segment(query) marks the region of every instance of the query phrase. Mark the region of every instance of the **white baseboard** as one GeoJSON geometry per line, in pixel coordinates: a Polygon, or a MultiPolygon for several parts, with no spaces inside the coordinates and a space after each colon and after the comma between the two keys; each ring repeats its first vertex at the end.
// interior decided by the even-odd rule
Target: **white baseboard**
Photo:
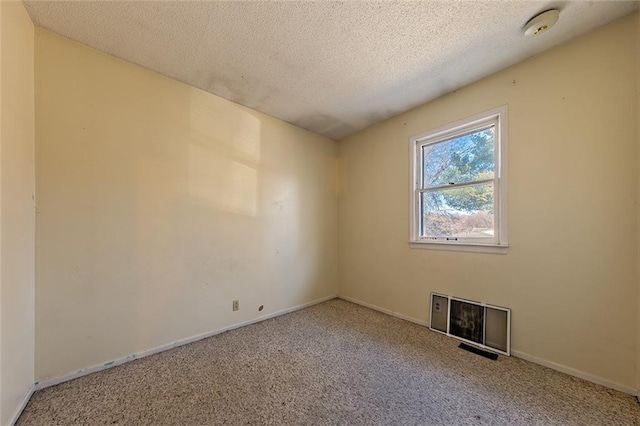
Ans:
{"type": "MultiPolygon", "coordinates": [[[[512,349],[511,355],[542,366],[582,379],[586,380],[593,383],[638,397],[640,402],[640,395],[637,390],[631,387],[588,373],[550,361],[519,351],[512,349]]],[[[428,322],[409,317],[399,313],[349,297],[339,295],[338,298],[381,312],[405,320],[428,327],[428,322]]]]}
{"type": "Polygon", "coordinates": [[[428,326],[428,322],[411,317],[405,315],[382,307],[364,302],[360,300],[345,296],[338,296],[338,298],[378,311],[410,322],[425,326],[428,326]]]}
{"type": "Polygon", "coordinates": [[[191,343],[232,330],[283,315],[317,304],[336,298],[336,295],[332,295],[289,308],[278,311],[252,319],[208,332],[180,340],[141,352],[104,363],[85,368],[77,371],[50,378],[34,383],[32,391],[38,390],[68,381],[96,372],[110,368],[138,359],[142,358],[191,343]]]}
{"type": "Polygon", "coordinates": [[[638,395],[638,391],[635,389],[626,385],[616,382],[585,372],[560,364],[522,352],[512,349],[511,354],[516,357],[569,375],[609,388],[635,396],[638,395]]]}
{"type": "Polygon", "coordinates": [[[14,426],[23,411],[28,403],[31,397],[35,391],[35,385],[31,385],[24,397],[20,405],[16,409],[11,417],[10,417],[8,425],[10,426],[14,426]]]}
{"type": "MultiPolygon", "coordinates": [[[[413,323],[428,327],[428,322],[407,316],[391,310],[346,296],[337,296],[333,295],[275,312],[243,322],[161,346],[105,363],[34,383],[20,407],[16,411],[9,425],[13,425],[25,407],[34,391],[61,383],[131,361],[210,337],[228,331],[276,317],[336,298],[342,299],[413,323]]],[[[588,373],[550,361],[517,350],[511,349],[511,355],[529,361],[578,378],[635,396],[640,396],[637,390],[631,387],[588,373]]]]}

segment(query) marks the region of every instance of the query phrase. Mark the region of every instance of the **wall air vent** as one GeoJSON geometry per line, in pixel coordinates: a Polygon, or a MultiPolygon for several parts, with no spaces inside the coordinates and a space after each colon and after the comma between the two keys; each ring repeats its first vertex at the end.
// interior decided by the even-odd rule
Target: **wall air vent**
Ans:
{"type": "Polygon", "coordinates": [[[431,293],[430,329],[472,344],[485,349],[510,356],[510,323],[511,309],[500,307],[440,294],[431,293]]]}

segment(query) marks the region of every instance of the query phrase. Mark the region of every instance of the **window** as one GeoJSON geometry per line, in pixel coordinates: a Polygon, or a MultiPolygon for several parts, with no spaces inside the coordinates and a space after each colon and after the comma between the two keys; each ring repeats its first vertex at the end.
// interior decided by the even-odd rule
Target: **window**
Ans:
{"type": "Polygon", "coordinates": [[[413,247],[506,253],[507,245],[506,190],[507,106],[410,138],[410,145],[412,170],[411,189],[411,232],[410,241],[413,247]]]}

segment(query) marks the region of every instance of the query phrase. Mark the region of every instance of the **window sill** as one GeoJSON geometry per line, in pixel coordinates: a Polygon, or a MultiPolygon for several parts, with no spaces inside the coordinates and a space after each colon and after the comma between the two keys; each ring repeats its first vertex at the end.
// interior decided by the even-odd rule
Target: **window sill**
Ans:
{"type": "Polygon", "coordinates": [[[436,242],[410,241],[409,244],[411,248],[422,249],[427,249],[449,251],[472,252],[502,254],[506,254],[508,250],[508,245],[491,245],[475,244],[436,242]]]}

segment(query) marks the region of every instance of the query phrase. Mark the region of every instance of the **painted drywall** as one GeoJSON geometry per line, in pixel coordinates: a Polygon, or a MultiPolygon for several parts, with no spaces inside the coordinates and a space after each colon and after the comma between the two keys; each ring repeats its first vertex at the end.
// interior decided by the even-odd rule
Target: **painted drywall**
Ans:
{"type": "MultiPolygon", "coordinates": [[[[640,258],[639,258],[638,265],[639,269],[638,282],[638,321],[637,354],[636,371],[638,395],[637,396],[640,403],[640,258]]],[[[637,153],[640,155],[640,54],[638,54],[636,58],[637,74],[637,103],[636,105],[638,113],[637,122],[637,139],[639,148],[637,153]]],[[[638,20],[636,35],[637,33],[637,45],[640,50],[640,12],[637,15],[637,22],[638,20]]],[[[640,227],[639,225],[638,244],[640,248],[640,227]]],[[[640,222],[640,207],[638,210],[638,219],[640,222]]],[[[640,200],[640,193],[637,198],[640,200]]],[[[639,181],[639,191],[640,189],[640,180],[639,181]]],[[[640,172],[638,178],[640,179],[640,172]]],[[[639,158],[639,165],[640,163],[640,157],[639,158]]],[[[639,251],[639,255],[640,257],[640,249],[639,251]]]]}
{"type": "Polygon", "coordinates": [[[335,176],[337,149],[336,142],[154,73],[38,28],[35,45],[37,205],[36,378],[43,380],[249,320],[337,293],[337,194],[335,176]],[[240,310],[232,313],[233,299],[239,300],[240,310]]]}
{"type": "Polygon", "coordinates": [[[34,27],[21,2],[1,1],[0,6],[0,197],[1,202],[0,231],[0,332],[1,339],[0,384],[0,424],[5,425],[11,421],[29,393],[34,380],[34,324],[35,264],[34,255],[35,233],[35,166],[34,143],[34,27]]]}
{"type": "MultiPolygon", "coordinates": [[[[339,202],[339,265],[340,295],[374,305],[420,321],[428,321],[428,297],[432,291],[512,308],[512,350],[583,372],[630,390],[636,389],[635,373],[637,353],[638,304],[638,158],[636,86],[637,82],[638,18],[633,15],[507,69],[453,93],[340,141],[339,148],[341,187],[339,202]],[[509,107],[509,184],[508,199],[509,250],[507,255],[415,249],[409,248],[409,137],[505,104],[509,107]]],[[[553,30],[542,36],[553,37],[553,30]]]]}

